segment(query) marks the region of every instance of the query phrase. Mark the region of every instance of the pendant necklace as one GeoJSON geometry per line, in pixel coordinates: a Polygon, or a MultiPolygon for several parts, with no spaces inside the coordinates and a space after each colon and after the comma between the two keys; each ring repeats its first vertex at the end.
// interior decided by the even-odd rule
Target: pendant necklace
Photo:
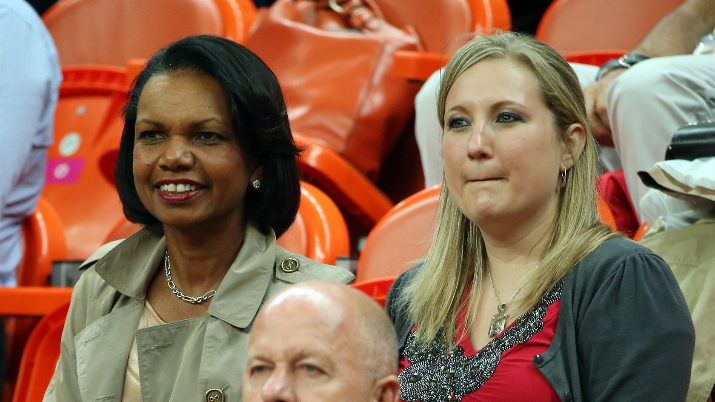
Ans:
{"type": "MultiPolygon", "coordinates": [[[[487,265],[489,279],[497,302],[497,312],[491,319],[488,334],[491,339],[498,335],[504,330],[508,316],[506,312],[507,306],[524,286],[526,278],[523,279],[522,282],[511,297],[506,302],[502,304],[499,299],[496,290],[489,265],[487,265]]],[[[534,267],[530,271],[538,268],[538,264],[534,267]]]]}
{"type": "Polygon", "coordinates": [[[169,255],[167,249],[164,256],[164,263],[165,273],[167,284],[170,289],[177,297],[186,302],[193,304],[200,304],[206,301],[214,296],[216,292],[216,289],[212,289],[207,292],[203,295],[198,297],[187,296],[177,288],[172,278],[171,273],[171,264],[169,255]]]}

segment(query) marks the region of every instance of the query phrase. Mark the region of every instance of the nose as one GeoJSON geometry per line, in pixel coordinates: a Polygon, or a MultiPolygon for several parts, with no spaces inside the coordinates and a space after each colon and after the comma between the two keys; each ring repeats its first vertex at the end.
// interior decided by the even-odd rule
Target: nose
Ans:
{"type": "Polygon", "coordinates": [[[479,123],[474,122],[472,130],[467,139],[467,151],[469,159],[487,159],[493,156],[493,145],[491,132],[487,124],[479,123]]]}
{"type": "Polygon", "coordinates": [[[190,168],[194,162],[194,157],[191,148],[186,139],[181,136],[171,136],[167,142],[159,160],[159,164],[162,169],[169,170],[185,170],[190,168]]]}
{"type": "Polygon", "coordinates": [[[292,402],[296,401],[296,396],[288,374],[286,370],[277,368],[272,372],[270,377],[264,384],[262,390],[262,400],[266,402],[292,402]]]}

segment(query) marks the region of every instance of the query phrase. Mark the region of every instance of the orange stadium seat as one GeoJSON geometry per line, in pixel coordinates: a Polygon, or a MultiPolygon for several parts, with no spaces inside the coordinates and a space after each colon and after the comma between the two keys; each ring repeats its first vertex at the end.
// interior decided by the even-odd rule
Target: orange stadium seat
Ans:
{"type": "MultiPolygon", "coordinates": [[[[16,386],[21,359],[32,332],[38,323],[38,318],[51,312],[62,305],[68,305],[71,297],[72,288],[61,288],[45,286],[20,286],[16,287],[0,287],[0,315],[5,324],[6,348],[5,380],[2,386],[2,401],[10,401],[14,390],[27,390],[24,386],[16,386]]],[[[41,400],[41,398],[30,398],[29,400],[41,400]]]]}
{"type": "Polygon", "coordinates": [[[511,20],[507,0],[377,0],[386,19],[396,26],[411,26],[415,29],[426,52],[432,52],[441,53],[450,40],[458,35],[469,32],[487,32],[494,29],[510,30],[511,26],[511,20]]]}
{"type": "Polygon", "coordinates": [[[160,48],[184,37],[197,34],[211,34],[242,42],[256,14],[255,5],[249,0],[60,0],[43,14],[43,20],[55,42],[62,65],[94,64],[123,66],[131,59],[147,59],[160,48]]]}
{"type": "Polygon", "coordinates": [[[64,231],[59,216],[52,206],[44,197],[40,197],[35,212],[23,222],[22,228],[23,250],[23,257],[16,271],[18,286],[49,286],[53,261],[66,259],[66,247],[64,231]]]}
{"type": "Polygon", "coordinates": [[[385,307],[386,298],[390,288],[397,277],[386,277],[384,278],[379,278],[352,284],[351,286],[365,293],[382,306],[385,307]]]}
{"type": "Polygon", "coordinates": [[[396,205],[380,220],[370,232],[360,255],[356,275],[356,283],[387,277],[394,277],[407,270],[418,260],[426,255],[431,241],[441,186],[435,186],[423,190],[407,198],[396,205]]]}
{"type": "Polygon", "coordinates": [[[16,287],[0,287],[0,316],[21,316],[34,317],[46,315],[58,307],[70,301],[72,288],[66,287],[34,286],[20,286],[16,287]]]}
{"type": "Polygon", "coordinates": [[[320,189],[304,181],[301,185],[301,200],[298,213],[294,222],[282,236],[277,239],[278,244],[292,252],[300,254],[319,262],[329,264],[336,264],[338,257],[348,256],[350,252],[350,242],[347,227],[340,211],[333,201],[320,189]]]}
{"type": "Polygon", "coordinates": [[[579,52],[602,50],[628,51],[635,47],[645,35],[662,17],[682,3],[682,0],[565,0],[554,0],[541,18],[536,34],[536,38],[548,44],[563,55],[579,52]]]}
{"type": "Polygon", "coordinates": [[[124,217],[122,217],[114,226],[109,232],[103,243],[108,243],[117,240],[124,239],[130,236],[141,229],[142,225],[131,222],[124,217]]]}
{"type": "MultiPolygon", "coordinates": [[[[18,288],[0,288],[0,314],[3,318],[6,343],[6,354],[7,358],[6,373],[8,384],[12,384],[24,346],[37,320],[28,316],[43,315],[47,306],[53,306],[57,299],[69,299],[67,291],[62,290],[49,296],[45,294],[47,290],[53,293],[54,289],[49,287],[52,268],[52,261],[64,259],[66,254],[63,228],[57,214],[47,200],[40,196],[35,212],[22,223],[23,257],[16,271],[18,288]]],[[[4,395],[10,392],[3,390],[4,395]]]]}
{"type": "Polygon", "coordinates": [[[105,180],[101,168],[101,159],[107,149],[117,149],[120,139],[123,123],[120,113],[125,101],[127,89],[125,69],[115,67],[68,67],[63,69],[64,80],[61,86],[55,121],[55,144],[49,148],[45,184],[42,195],[56,210],[64,228],[68,260],[83,260],[101,245],[108,233],[123,215],[119,199],[112,182],[105,180]]]}
{"type": "Polygon", "coordinates": [[[308,142],[298,134],[294,133],[298,145],[305,148],[297,162],[303,173],[303,179],[314,184],[326,193],[347,213],[354,217],[362,224],[369,229],[375,225],[381,217],[393,207],[392,201],[372,182],[340,155],[319,143],[313,142],[308,142]]]}
{"type": "Polygon", "coordinates": [[[56,364],[60,354],[60,345],[62,332],[69,305],[69,303],[65,303],[42,318],[32,332],[23,353],[14,395],[13,402],[28,402],[41,400],[54,372],[56,364]]]}
{"type": "Polygon", "coordinates": [[[420,5],[416,6],[414,0],[383,0],[380,4],[384,9],[384,13],[388,20],[392,18],[402,23],[414,26],[424,46],[424,52],[400,51],[396,53],[393,69],[393,74],[410,79],[425,80],[449,58],[443,55],[452,39],[461,34],[472,32],[491,32],[497,30],[503,30],[507,31],[511,29],[511,18],[507,0],[422,0],[420,5]]]}

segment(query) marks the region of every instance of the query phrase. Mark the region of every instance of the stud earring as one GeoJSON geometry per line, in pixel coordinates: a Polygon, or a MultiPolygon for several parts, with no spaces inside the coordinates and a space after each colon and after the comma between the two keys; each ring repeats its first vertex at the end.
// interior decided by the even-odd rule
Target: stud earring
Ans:
{"type": "Polygon", "coordinates": [[[258,189],[259,189],[261,185],[261,182],[258,178],[251,183],[253,188],[257,190],[258,189]]]}

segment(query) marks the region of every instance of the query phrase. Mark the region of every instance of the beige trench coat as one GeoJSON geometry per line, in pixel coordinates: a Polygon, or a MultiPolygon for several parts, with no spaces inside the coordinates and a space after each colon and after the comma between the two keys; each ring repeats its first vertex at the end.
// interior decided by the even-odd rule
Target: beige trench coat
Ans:
{"type": "Polygon", "coordinates": [[[233,402],[241,400],[241,386],[247,343],[252,322],[262,303],[275,293],[291,284],[312,279],[320,279],[348,283],[354,278],[346,269],[320,264],[301,256],[291,254],[277,245],[273,234],[266,236],[249,225],[243,246],[212,300],[207,316],[193,318],[158,326],[136,330],[149,283],[162,259],[166,245],[164,237],[145,229],[121,242],[104,246],[82,265],[86,269],[75,287],[61,342],[61,354],[53,377],[45,396],[44,401],[121,401],[128,354],[135,335],[137,339],[138,357],[143,401],[201,401],[208,400],[233,402]],[[298,269],[291,273],[297,259],[298,269]]]}
{"type": "Polygon", "coordinates": [[[695,346],[687,402],[704,402],[708,400],[715,385],[715,314],[715,249],[713,243],[715,232],[715,214],[711,212],[708,216],[702,218],[692,225],[667,230],[661,225],[656,224],[646,235],[640,243],[649,248],[661,256],[669,265],[684,295],[695,326],[695,346]]]}

